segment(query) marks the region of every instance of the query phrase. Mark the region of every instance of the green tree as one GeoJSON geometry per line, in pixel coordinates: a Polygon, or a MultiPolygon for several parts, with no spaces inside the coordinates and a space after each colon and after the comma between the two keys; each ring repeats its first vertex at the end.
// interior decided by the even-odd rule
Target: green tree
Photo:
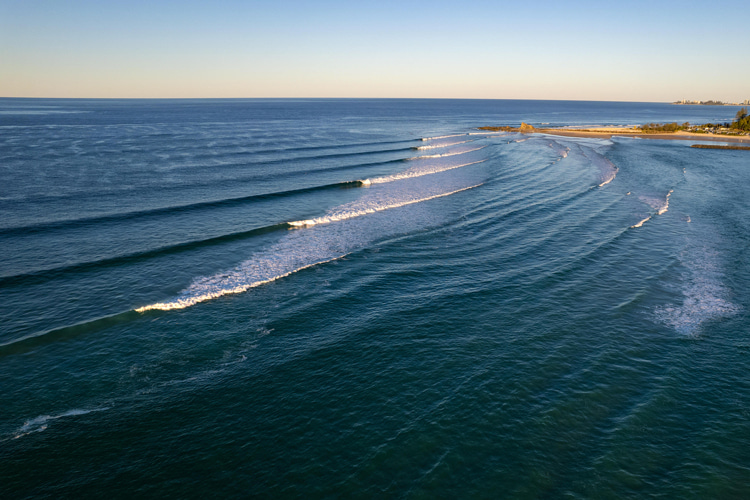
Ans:
{"type": "Polygon", "coordinates": [[[742,107],[737,113],[735,117],[735,120],[739,121],[748,116],[748,112],[746,107],[742,107]]]}

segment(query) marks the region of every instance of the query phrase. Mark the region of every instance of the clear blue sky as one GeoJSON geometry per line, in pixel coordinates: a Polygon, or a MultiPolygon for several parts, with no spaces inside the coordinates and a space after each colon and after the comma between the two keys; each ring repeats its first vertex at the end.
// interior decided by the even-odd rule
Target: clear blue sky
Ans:
{"type": "Polygon", "coordinates": [[[513,2],[475,0],[471,2],[411,1],[253,1],[217,0],[209,2],[179,1],[0,0],[0,96],[59,97],[412,97],[669,101],[681,98],[735,100],[750,99],[750,60],[747,23],[750,18],[750,1],[629,1],[513,2]]]}

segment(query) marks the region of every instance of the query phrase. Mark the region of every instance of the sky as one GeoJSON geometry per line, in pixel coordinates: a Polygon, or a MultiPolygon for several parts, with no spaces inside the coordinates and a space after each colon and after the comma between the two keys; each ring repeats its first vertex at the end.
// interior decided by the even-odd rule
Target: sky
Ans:
{"type": "Polygon", "coordinates": [[[750,1],[675,1],[669,0],[517,2],[475,0],[471,2],[365,0],[271,1],[214,0],[210,1],[0,0],[0,97],[179,98],[326,97],[538,99],[638,101],[669,102],[680,99],[739,101],[750,99],[750,65],[747,21],[750,17],[750,1]]]}

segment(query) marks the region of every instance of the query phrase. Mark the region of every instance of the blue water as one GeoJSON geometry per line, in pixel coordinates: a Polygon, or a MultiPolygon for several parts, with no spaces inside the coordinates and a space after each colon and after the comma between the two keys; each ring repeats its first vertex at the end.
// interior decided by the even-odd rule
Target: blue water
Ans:
{"type": "Polygon", "coordinates": [[[750,236],[750,155],[746,151],[690,149],[690,141],[584,139],[477,131],[484,125],[620,125],[670,121],[698,123],[732,121],[736,108],[637,103],[433,100],[84,100],[0,99],[0,409],[0,494],[2,498],[104,496],[429,497],[750,498],[750,319],[750,236]]]}

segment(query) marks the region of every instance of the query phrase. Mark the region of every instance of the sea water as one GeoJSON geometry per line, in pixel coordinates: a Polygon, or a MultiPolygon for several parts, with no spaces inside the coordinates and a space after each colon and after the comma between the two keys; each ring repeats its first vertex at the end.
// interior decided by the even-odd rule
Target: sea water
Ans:
{"type": "Polygon", "coordinates": [[[750,495],[749,266],[748,262],[750,155],[744,151],[691,149],[689,141],[575,138],[479,131],[484,125],[622,125],[670,121],[698,123],[732,120],[735,108],[636,103],[434,100],[1,100],[0,105],[0,493],[5,498],[33,496],[165,496],[634,497],[741,497],[750,495]]]}

